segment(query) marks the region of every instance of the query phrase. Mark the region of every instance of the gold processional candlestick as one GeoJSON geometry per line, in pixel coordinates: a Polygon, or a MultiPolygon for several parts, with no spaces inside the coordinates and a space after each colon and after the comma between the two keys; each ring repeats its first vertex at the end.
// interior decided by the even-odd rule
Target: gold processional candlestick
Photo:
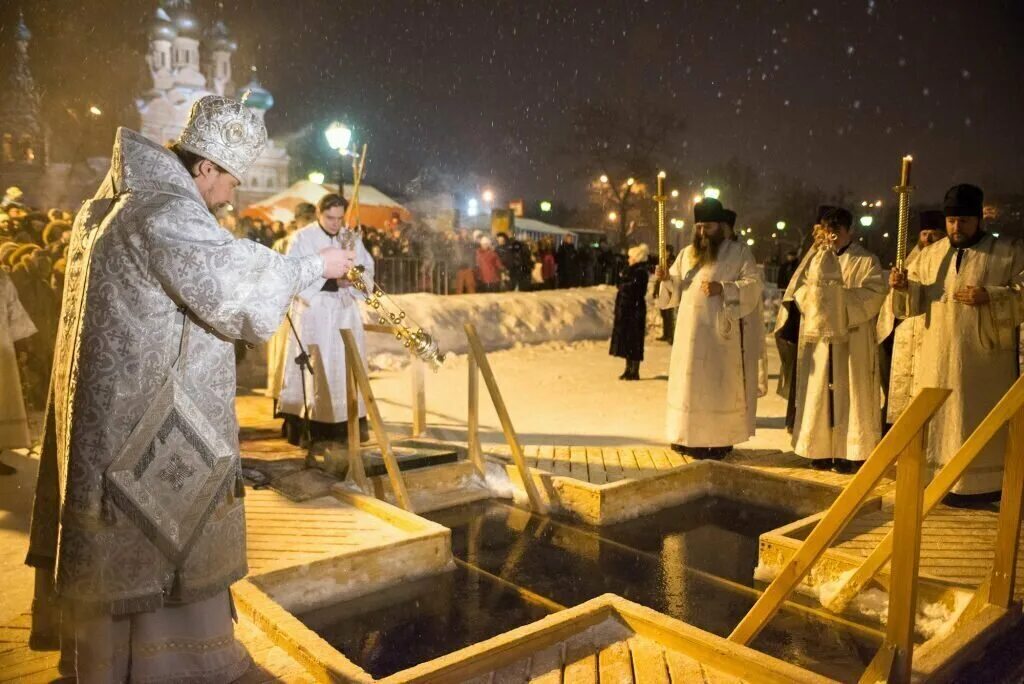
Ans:
{"type": "Polygon", "coordinates": [[[660,171],[657,177],[657,192],[654,198],[657,204],[658,247],[659,266],[663,274],[669,269],[666,239],[666,226],[665,203],[667,199],[665,195],[664,186],[666,175],[665,171],[660,171]]]}
{"type": "Polygon", "coordinates": [[[910,206],[910,196],[913,190],[910,182],[912,158],[909,154],[902,158],[901,172],[899,185],[893,188],[898,195],[898,227],[897,248],[895,264],[895,268],[900,271],[904,271],[907,250],[910,206]]]}

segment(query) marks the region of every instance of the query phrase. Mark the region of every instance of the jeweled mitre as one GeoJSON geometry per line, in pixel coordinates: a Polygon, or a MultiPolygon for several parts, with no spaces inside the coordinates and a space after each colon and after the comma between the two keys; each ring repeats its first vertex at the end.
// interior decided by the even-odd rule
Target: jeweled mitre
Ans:
{"type": "Polygon", "coordinates": [[[188,121],[177,142],[180,147],[215,162],[241,181],[250,167],[262,153],[267,143],[267,133],[264,123],[247,107],[239,101],[219,96],[206,96],[195,102],[190,112],[188,121]]]}

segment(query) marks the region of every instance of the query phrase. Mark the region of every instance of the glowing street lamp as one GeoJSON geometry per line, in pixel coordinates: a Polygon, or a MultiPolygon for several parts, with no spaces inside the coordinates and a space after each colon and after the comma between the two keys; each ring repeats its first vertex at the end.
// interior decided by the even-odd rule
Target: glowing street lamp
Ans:
{"type": "Polygon", "coordinates": [[[678,198],[680,193],[677,189],[675,189],[671,191],[670,196],[673,198],[678,198]]]}
{"type": "Polygon", "coordinates": [[[309,181],[318,185],[322,185],[325,181],[325,174],[319,171],[313,171],[308,174],[308,179],[309,181]]]}
{"type": "Polygon", "coordinates": [[[102,110],[96,105],[91,105],[88,110],[89,114],[95,117],[99,117],[103,114],[102,110]]]}
{"type": "Polygon", "coordinates": [[[707,187],[703,193],[704,197],[718,200],[720,196],[720,189],[713,187],[707,187]]]}
{"type": "Polygon", "coordinates": [[[886,232],[883,234],[883,238],[888,239],[890,236],[888,232],[886,232]]]}
{"type": "Polygon", "coordinates": [[[482,198],[484,202],[489,204],[493,202],[495,196],[493,190],[489,189],[485,189],[482,194],[482,198]]]}
{"type": "Polygon", "coordinates": [[[776,227],[778,231],[784,231],[786,227],[786,222],[781,220],[776,222],[776,227]]]}
{"type": "Polygon", "coordinates": [[[685,225],[685,221],[681,219],[672,219],[671,222],[673,226],[677,229],[683,229],[685,225]]]}
{"type": "Polygon", "coordinates": [[[882,205],[882,200],[876,200],[876,202],[874,204],[875,207],[881,207],[882,205]]]}
{"type": "Polygon", "coordinates": [[[612,212],[609,212],[607,217],[610,222],[613,222],[617,220],[618,216],[616,212],[614,211],[610,211],[612,212]]]}
{"type": "Polygon", "coordinates": [[[600,183],[605,184],[609,183],[609,178],[606,174],[602,174],[599,178],[600,183]]]}
{"type": "Polygon", "coordinates": [[[339,122],[334,122],[328,126],[325,132],[325,136],[329,146],[343,156],[350,154],[349,147],[352,137],[352,130],[347,126],[339,122]]]}
{"type": "Polygon", "coordinates": [[[748,246],[752,246],[755,244],[755,240],[753,238],[749,238],[745,241],[748,246]]]}
{"type": "Polygon", "coordinates": [[[873,223],[873,217],[869,215],[865,215],[859,219],[860,225],[866,228],[870,227],[873,223]]]}
{"type": "Polygon", "coordinates": [[[544,201],[540,202],[540,210],[543,212],[550,212],[552,208],[551,201],[544,201]]]}
{"type": "Polygon", "coordinates": [[[633,177],[629,177],[626,182],[627,186],[631,186],[635,184],[635,180],[633,177]]]}
{"type": "Polygon", "coordinates": [[[477,198],[470,198],[467,203],[467,215],[470,217],[476,217],[479,213],[479,204],[477,198]]]}
{"type": "Polygon", "coordinates": [[[861,202],[862,207],[866,207],[868,206],[868,202],[865,200],[861,202]]]}

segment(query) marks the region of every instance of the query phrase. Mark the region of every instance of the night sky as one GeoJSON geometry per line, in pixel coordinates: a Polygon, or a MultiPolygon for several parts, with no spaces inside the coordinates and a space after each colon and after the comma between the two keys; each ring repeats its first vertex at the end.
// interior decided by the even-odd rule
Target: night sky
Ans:
{"type": "MultiPolygon", "coordinates": [[[[350,122],[371,149],[370,174],[386,187],[399,188],[425,167],[480,176],[503,195],[580,202],[586,185],[569,160],[552,152],[565,135],[570,111],[581,102],[619,101],[641,92],[658,93],[679,110],[687,121],[686,137],[664,152],[669,172],[699,179],[709,168],[735,157],[768,179],[784,173],[830,191],[841,185],[859,197],[890,197],[902,153],[915,154],[917,198],[936,198],[953,182],[976,181],[991,191],[1024,192],[1024,158],[1020,127],[1024,114],[1024,3],[1014,0],[994,2],[916,1],[669,2],[447,1],[194,0],[194,11],[205,19],[223,18],[242,47],[235,59],[236,83],[247,81],[246,64],[255,63],[278,104],[267,117],[275,136],[335,118],[350,122]]],[[[146,85],[141,58],[154,2],[102,0],[35,0],[22,4],[34,35],[33,69],[50,102],[79,103],[146,85]]],[[[8,43],[16,1],[5,0],[2,42],[8,43]]]]}

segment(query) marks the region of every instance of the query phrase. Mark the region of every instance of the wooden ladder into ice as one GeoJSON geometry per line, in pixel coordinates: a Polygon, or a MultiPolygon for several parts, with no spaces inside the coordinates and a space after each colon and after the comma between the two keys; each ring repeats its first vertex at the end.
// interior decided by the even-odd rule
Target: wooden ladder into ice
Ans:
{"type": "MultiPolygon", "coordinates": [[[[368,418],[381,452],[390,485],[399,506],[408,511],[415,512],[413,503],[396,458],[352,331],[343,328],[340,332],[345,349],[348,422],[347,449],[348,467],[354,482],[364,493],[371,493],[372,489],[365,473],[360,444],[358,406],[358,399],[361,394],[366,406],[368,418]]],[[[531,508],[541,513],[545,508],[523,456],[523,452],[492,370],[474,326],[466,323],[465,330],[469,344],[469,364],[467,426],[468,455],[474,470],[481,481],[485,476],[485,466],[479,440],[479,376],[483,377],[528,496],[531,508]]],[[[412,437],[422,436],[427,427],[423,362],[412,356],[412,437]]],[[[365,330],[371,333],[393,333],[393,327],[384,325],[366,325],[365,330]]]]}
{"type": "Polygon", "coordinates": [[[909,682],[914,664],[914,634],[922,520],[954,486],[988,442],[1009,422],[1009,437],[1006,448],[1002,495],[997,525],[994,563],[988,579],[978,588],[956,626],[971,626],[947,638],[951,643],[926,642],[919,650],[927,656],[918,673],[941,679],[947,678],[952,670],[970,658],[970,639],[992,634],[1012,623],[1020,607],[1013,603],[1013,596],[1024,492],[1024,376],[1017,381],[950,460],[924,488],[926,424],[949,395],[949,390],[925,389],[918,394],[785,566],[728,638],[736,643],[749,644],[850,522],[888,468],[897,463],[893,529],[845,583],[826,607],[838,613],[890,560],[888,616],[884,643],[862,676],[861,682],[909,682]]]}

